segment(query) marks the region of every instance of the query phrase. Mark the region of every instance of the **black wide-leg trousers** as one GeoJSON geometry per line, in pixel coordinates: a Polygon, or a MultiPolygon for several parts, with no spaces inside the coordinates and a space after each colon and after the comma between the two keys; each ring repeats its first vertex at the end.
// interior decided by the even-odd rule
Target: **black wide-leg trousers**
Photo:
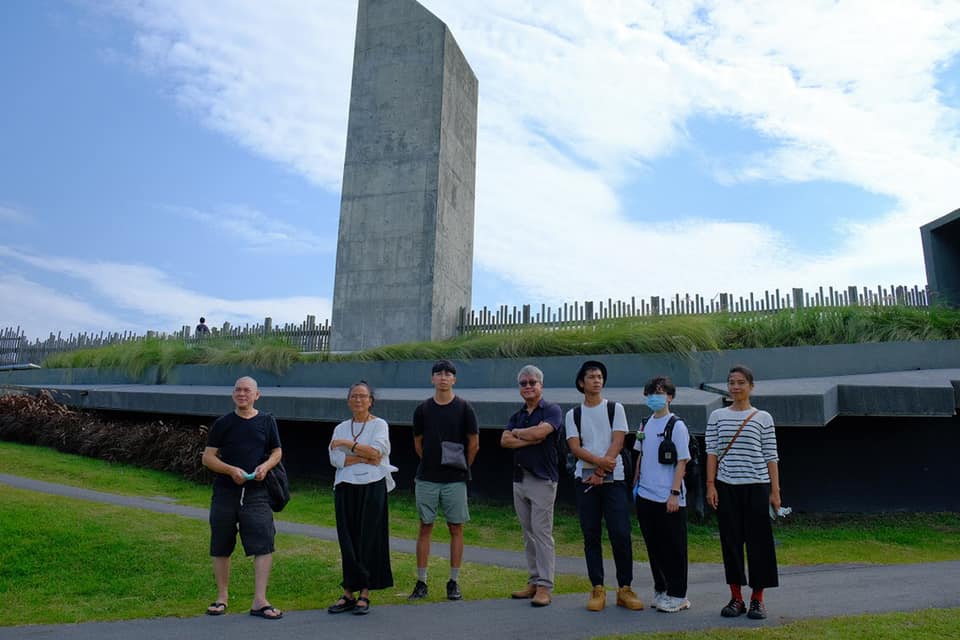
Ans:
{"type": "Polygon", "coordinates": [[[381,589],[393,586],[393,579],[390,561],[387,494],[385,479],[370,484],[358,485],[341,482],[335,486],[335,511],[338,537],[343,567],[343,588],[353,592],[365,589],[381,589]]]}
{"type": "Polygon", "coordinates": [[[727,584],[748,585],[755,590],[778,586],[778,572],[771,521],[769,515],[770,483],[735,485],[717,481],[718,505],[717,512],[723,559],[727,584]],[[748,580],[744,562],[744,546],[749,572],[748,580]]]}

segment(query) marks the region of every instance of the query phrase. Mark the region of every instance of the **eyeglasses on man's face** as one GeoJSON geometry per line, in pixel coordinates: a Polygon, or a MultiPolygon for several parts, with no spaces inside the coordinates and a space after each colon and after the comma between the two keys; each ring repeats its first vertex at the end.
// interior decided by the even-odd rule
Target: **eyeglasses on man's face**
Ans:
{"type": "Polygon", "coordinates": [[[529,379],[521,380],[517,383],[521,387],[535,387],[540,381],[529,379]]]}

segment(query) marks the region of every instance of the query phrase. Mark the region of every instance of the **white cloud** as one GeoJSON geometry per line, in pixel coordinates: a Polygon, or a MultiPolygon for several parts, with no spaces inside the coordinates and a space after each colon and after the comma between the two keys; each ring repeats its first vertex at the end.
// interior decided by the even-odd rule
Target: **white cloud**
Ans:
{"type": "MultiPolygon", "coordinates": [[[[81,282],[105,303],[99,305],[85,300],[83,313],[66,313],[63,305],[51,304],[57,295],[49,289],[38,288],[38,296],[28,295],[29,289],[21,287],[30,305],[38,308],[50,303],[49,318],[58,318],[56,330],[67,331],[81,330],[92,327],[117,329],[128,328],[169,332],[177,330],[184,324],[190,324],[205,315],[212,326],[228,322],[235,326],[260,323],[267,317],[272,317],[275,326],[287,323],[301,324],[309,314],[321,321],[330,317],[331,303],[327,298],[303,296],[279,298],[229,299],[201,294],[177,285],[167,273],[152,267],[104,261],[91,262],[65,257],[36,255],[0,244],[0,257],[50,273],[71,278],[81,282]],[[133,324],[128,320],[123,323],[94,309],[108,305],[137,317],[133,324]]],[[[11,307],[9,311],[12,322],[26,323],[14,317],[14,312],[22,319],[34,317],[25,311],[11,307]]],[[[22,298],[4,298],[17,301],[22,298]]]]}
{"type": "Polygon", "coordinates": [[[6,303],[0,307],[0,328],[19,328],[31,339],[43,339],[53,333],[65,331],[64,338],[70,333],[91,332],[98,333],[105,328],[121,330],[124,324],[119,318],[96,308],[85,301],[42,285],[18,275],[0,273],[0,300],[17,302],[13,304],[6,303]],[[68,327],[64,327],[65,319],[70,319],[68,327]]]}
{"type": "Polygon", "coordinates": [[[191,0],[166,0],[162,2],[118,3],[113,7],[141,28],[136,43],[143,64],[156,72],[169,75],[173,83],[171,88],[178,100],[213,129],[219,130],[266,157],[280,161],[330,190],[340,188],[344,152],[356,6],[353,2],[304,3],[294,0],[266,2],[197,3],[191,0]]]}
{"type": "Polygon", "coordinates": [[[280,253],[287,255],[317,253],[327,253],[335,251],[335,241],[322,238],[306,229],[298,228],[282,220],[245,205],[224,205],[211,212],[180,206],[165,206],[163,209],[198,221],[219,232],[227,234],[241,241],[245,249],[263,253],[280,253]]]}
{"type": "MultiPolygon", "coordinates": [[[[936,71],[960,51],[960,3],[952,2],[610,2],[493,0],[483,3],[426,0],[425,5],[449,24],[481,82],[476,260],[479,267],[517,285],[532,301],[658,295],[681,291],[712,294],[801,286],[923,282],[918,226],[956,207],[954,185],[960,183],[960,142],[957,111],[943,104],[935,87],[936,71]],[[745,181],[833,181],[892,196],[898,204],[880,218],[856,225],[839,218],[834,229],[810,229],[813,234],[845,233],[848,240],[829,252],[803,253],[778,232],[775,212],[767,225],[745,225],[723,220],[685,219],[652,228],[630,220],[618,194],[645,166],[684,143],[684,124],[693,116],[725,116],[752,127],[776,145],[771,150],[747,157],[718,158],[717,179],[745,181]]],[[[120,6],[137,27],[139,53],[155,72],[171,76],[177,98],[207,123],[267,157],[278,160],[332,191],[340,188],[356,3],[348,2],[314,4],[235,2],[229,7],[183,1],[120,6]]],[[[235,232],[248,234],[251,222],[241,217],[235,232]]]]}
{"type": "Polygon", "coordinates": [[[30,215],[21,209],[13,206],[0,203],[0,222],[23,224],[29,223],[32,219],[30,215]]]}

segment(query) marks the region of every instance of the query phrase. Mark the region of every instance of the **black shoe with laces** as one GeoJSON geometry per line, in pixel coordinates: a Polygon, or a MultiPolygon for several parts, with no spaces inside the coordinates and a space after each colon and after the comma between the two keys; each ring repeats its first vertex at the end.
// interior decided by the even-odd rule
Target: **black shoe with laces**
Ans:
{"type": "Polygon", "coordinates": [[[462,600],[462,595],[457,582],[451,579],[446,583],[447,600],[462,600]]]}
{"type": "Polygon", "coordinates": [[[747,612],[746,606],[743,601],[735,598],[732,598],[727,605],[722,608],[721,613],[721,617],[737,617],[747,612]]]}
{"type": "Polygon", "coordinates": [[[428,594],[428,588],[426,583],[420,580],[419,579],[416,583],[412,593],[408,598],[409,600],[413,600],[425,598],[428,594]]]}
{"type": "Polygon", "coordinates": [[[765,619],[767,616],[765,608],[762,602],[757,600],[751,600],[747,614],[747,617],[751,619],[765,619]]]}

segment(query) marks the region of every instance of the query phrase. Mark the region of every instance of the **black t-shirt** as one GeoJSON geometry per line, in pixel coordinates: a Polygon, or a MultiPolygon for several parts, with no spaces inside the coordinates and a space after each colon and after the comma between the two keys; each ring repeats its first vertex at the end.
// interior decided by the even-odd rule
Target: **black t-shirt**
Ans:
{"type": "Polygon", "coordinates": [[[416,475],[418,479],[434,482],[457,482],[469,480],[469,471],[447,466],[441,464],[442,447],[441,442],[445,441],[463,444],[465,456],[468,448],[467,435],[478,434],[479,430],[477,417],[471,405],[458,395],[449,403],[444,405],[437,404],[433,398],[426,399],[415,409],[413,421],[413,436],[423,436],[422,445],[423,454],[416,475]]]}
{"type": "MultiPolygon", "coordinates": [[[[263,462],[273,449],[281,447],[276,421],[272,415],[262,412],[251,418],[247,419],[232,412],[216,419],[208,434],[207,446],[219,449],[219,457],[226,463],[240,468],[248,472],[253,472],[256,467],[263,462]]],[[[237,487],[229,476],[217,473],[214,486],[223,489],[237,487]]]]}

